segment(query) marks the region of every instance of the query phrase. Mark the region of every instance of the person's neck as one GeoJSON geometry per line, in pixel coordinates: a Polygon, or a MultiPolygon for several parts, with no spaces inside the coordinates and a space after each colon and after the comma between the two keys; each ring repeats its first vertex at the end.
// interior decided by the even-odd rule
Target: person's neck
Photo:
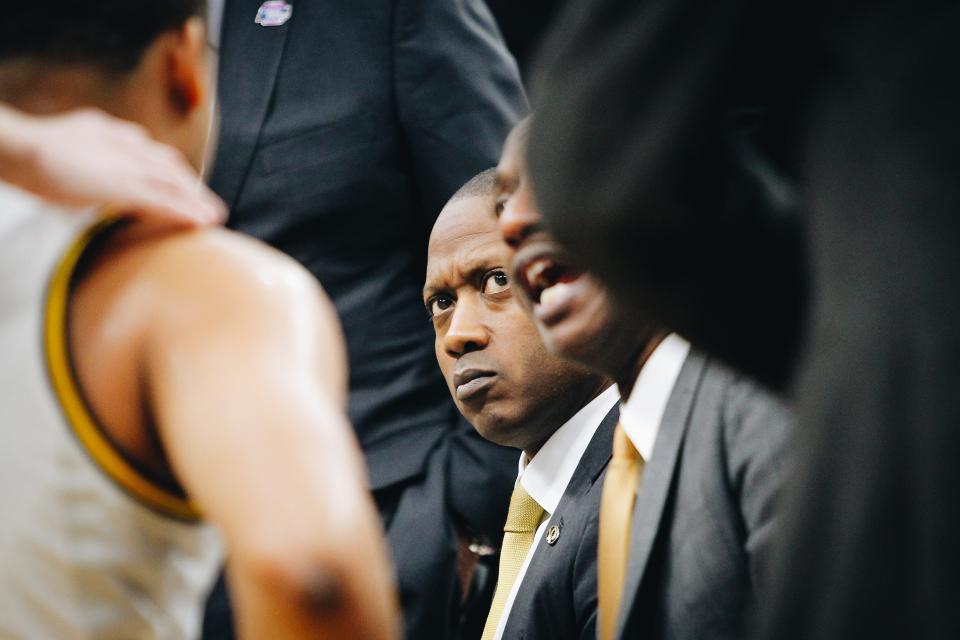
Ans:
{"type": "Polygon", "coordinates": [[[539,451],[554,434],[589,404],[604,392],[611,387],[614,381],[605,377],[600,379],[598,384],[590,393],[585,401],[581,403],[577,409],[565,419],[558,424],[557,428],[550,431],[549,435],[536,443],[524,446],[522,449],[528,463],[532,460],[539,451]]]}
{"type": "Polygon", "coordinates": [[[645,342],[635,355],[625,362],[619,373],[615,377],[620,393],[622,402],[626,401],[632,392],[640,372],[647,361],[652,354],[669,333],[666,332],[657,332],[645,342]]]}

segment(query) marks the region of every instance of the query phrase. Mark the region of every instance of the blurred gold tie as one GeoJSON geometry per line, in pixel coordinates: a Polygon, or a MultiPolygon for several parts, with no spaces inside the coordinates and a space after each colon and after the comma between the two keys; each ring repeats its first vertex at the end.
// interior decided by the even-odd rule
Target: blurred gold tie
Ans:
{"type": "Polygon", "coordinates": [[[518,483],[512,494],[506,523],[504,527],[505,533],[500,554],[499,575],[495,593],[482,635],[482,640],[493,640],[507,600],[528,552],[533,544],[536,531],[545,512],[543,508],[525,491],[522,485],[518,483]]]}
{"type": "Polygon", "coordinates": [[[608,465],[602,493],[599,524],[598,571],[598,620],[600,640],[613,640],[623,593],[624,582],[629,551],[632,514],[639,480],[643,471],[644,463],[642,457],[625,432],[622,424],[618,424],[614,434],[612,459],[608,465]]]}

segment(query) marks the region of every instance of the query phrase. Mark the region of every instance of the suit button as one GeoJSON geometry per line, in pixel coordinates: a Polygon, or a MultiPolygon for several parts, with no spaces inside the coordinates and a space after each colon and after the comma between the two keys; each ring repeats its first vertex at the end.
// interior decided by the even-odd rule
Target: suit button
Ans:
{"type": "Polygon", "coordinates": [[[560,527],[555,525],[549,528],[546,534],[546,542],[550,545],[554,545],[558,540],[560,536],[560,527]]]}

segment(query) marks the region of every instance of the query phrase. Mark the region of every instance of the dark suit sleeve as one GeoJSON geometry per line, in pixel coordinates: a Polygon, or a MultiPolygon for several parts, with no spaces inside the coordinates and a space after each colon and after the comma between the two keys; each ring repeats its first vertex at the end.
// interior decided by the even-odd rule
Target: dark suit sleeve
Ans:
{"type": "Polygon", "coordinates": [[[510,129],[528,110],[516,63],[506,48],[491,14],[482,0],[398,0],[396,5],[394,66],[396,101],[401,127],[405,135],[429,228],[448,198],[473,175],[497,164],[502,144],[510,129]]]}
{"type": "Polygon", "coordinates": [[[750,571],[755,593],[762,598],[769,592],[772,549],[780,532],[781,513],[780,496],[784,487],[788,441],[793,427],[793,416],[787,408],[767,392],[747,381],[741,380],[732,384],[727,390],[724,419],[727,472],[731,488],[738,498],[744,531],[744,545],[749,558],[750,571]]]}

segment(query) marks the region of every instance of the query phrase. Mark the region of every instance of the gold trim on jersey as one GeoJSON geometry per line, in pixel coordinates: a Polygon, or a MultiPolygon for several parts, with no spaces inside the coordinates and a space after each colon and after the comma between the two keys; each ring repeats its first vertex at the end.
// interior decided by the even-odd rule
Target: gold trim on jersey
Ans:
{"type": "Polygon", "coordinates": [[[112,216],[102,219],[85,230],[68,249],[55,270],[48,290],[45,308],[44,337],[45,355],[49,376],[68,423],[80,443],[96,464],[109,478],[141,503],[162,514],[183,520],[194,521],[199,519],[199,512],[186,498],[159,485],[142,474],[122,455],[97,424],[80,390],[71,364],[67,330],[67,319],[69,299],[74,273],[81,258],[95,238],[120,220],[112,216]]]}

